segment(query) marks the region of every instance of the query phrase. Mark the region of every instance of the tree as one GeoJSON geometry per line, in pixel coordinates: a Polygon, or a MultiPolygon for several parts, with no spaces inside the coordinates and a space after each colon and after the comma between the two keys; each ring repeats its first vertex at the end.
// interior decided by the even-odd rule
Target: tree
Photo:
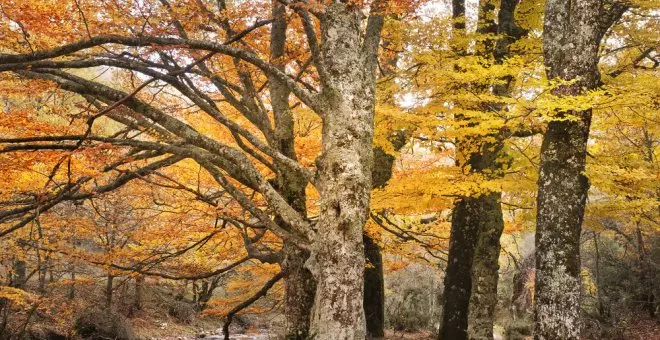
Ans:
{"type": "MultiPolygon", "coordinates": [[[[589,185],[587,178],[584,174],[592,112],[590,108],[582,110],[567,105],[553,113],[554,119],[549,122],[542,143],[538,186],[537,207],[535,301],[535,337],[539,339],[578,339],[580,335],[580,296],[581,292],[580,261],[580,235],[589,185]]],[[[559,82],[553,90],[559,101],[566,97],[582,95],[598,88],[602,84],[598,67],[598,52],[603,36],[627,9],[626,5],[595,0],[582,1],[574,5],[569,1],[551,0],[546,2],[543,44],[547,78],[559,82]]]]}
{"type": "Polygon", "coordinates": [[[416,71],[414,81],[422,90],[420,96],[430,102],[423,112],[429,116],[424,122],[430,126],[419,139],[428,142],[430,148],[451,153],[456,166],[450,175],[461,179],[447,182],[438,181],[437,185],[449,188],[435,190],[450,197],[452,201],[451,230],[446,270],[443,314],[440,337],[445,338],[466,338],[470,328],[470,337],[492,338],[493,319],[497,298],[498,264],[500,251],[499,240],[504,227],[501,204],[502,179],[510,166],[510,158],[505,152],[505,144],[513,137],[525,137],[538,133],[538,129],[521,115],[510,112],[525,106],[510,97],[521,89],[514,88],[515,80],[521,73],[520,59],[511,58],[516,52],[510,53],[510,45],[521,39],[527,33],[513,20],[517,2],[502,2],[497,15],[495,4],[481,1],[478,14],[477,32],[466,32],[465,4],[461,1],[453,1],[452,35],[431,41],[441,46],[428,52],[422,51],[413,56],[422,72],[416,71]],[[451,42],[447,45],[442,38],[451,42]],[[432,94],[424,94],[424,90],[432,94]]]}
{"type": "MultiPolygon", "coordinates": [[[[9,46],[13,53],[0,56],[3,71],[13,71],[22,79],[37,79],[56,83],[61,89],[79,94],[99,111],[90,116],[80,134],[39,137],[31,139],[40,146],[26,145],[29,140],[17,138],[4,141],[27,149],[61,148],[76,150],[85,143],[103,142],[126,146],[134,150],[194,159],[211,174],[224,189],[267,228],[311,254],[307,263],[317,282],[311,332],[319,338],[363,338],[365,333],[362,293],[364,263],[362,229],[367,217],[371,184],[373,122],[376,57],[385,6],[378,2],[371,5],[372,13],[363,29],[362,7],[341,3],[313,6],[295,3],[286,5],[298,13],[308,48],[306,52],[316,70],[310,80],[317,83],[312,86],[286,73],[281,64],[264,60],[258,46],[251,46],[242,39],[273,20],[268,20],[249,25],[246,18],[238,15],[244,8],[229,8],[221,1],[220,16],[202,5],[182,5],[169,12],[168,2],[150,3],[154,13],[145,20],[127,4],[125,22],[111,12],[108,18],[86,15],[85,9],[106,11],[102,4],[81,8],[77,2],[71,3],[83,20],[67,18],[67,24],[46,34],[48,28],[29,25],[30,18],[10,18],[21,26],[44,33],[42,40],[31,42],[35,35],[24,36],[29,46],[9,46]],[[273,128],[255,82],[264,77],[281,82],[307,107],[315,112],[323,122],[321,155],[317,158],[315,174],[277,148],[274,142],[278,130],[273,128]],[[141,99],[138,92],[152,83],[166,83],[227,130],[236,140],[218,140],[202,133],[201,126],[196,126],[165,110],[162,104],[141,99]],[[271,171],[298,174],[298,188],[304,188],[310,180],[319,194],[318,219],[311,221],[293,206],[284,190],[273,185],[264,174],[271,171]],[[127,92],[76,76],[64,69],[97,67],[106,66],[138,72],[150,78],[127,92]],[[90,127],[102,117],[108,117],[138,130],[148,130],[149,138],[119,138],[95,135],[90,127]],[[191,14],[195,19],[218,26],[226,42],[220,44],[217,37],[209,38],[204,26],[188,26],[194,30],[183,35],[178,17],[183,13],[191,14]],[[264,211],[258,208],[239,185],[255,191],[284,223],[279,225],[264,211]],[[223,98],[252,125],[246,128],[224,111],[230,108],[217,105],[214,96],[223,98]],[[225,61],[237,67],[226,78],[218,75],[225,61]],[[77,42],[54,46],[60,33],[77,42]],[[264,136],[265,142],[254,134],[254,126],[264,136]],[[202,90],[214,85],[216,92],[209,94],[202,90]],[[75,61],[66,57],[74,54],[84,56],[75,61]],[[162,26],[148,21],[158,16],[162,26]],[[92,34],[104,30],[109,34],[92,34]],[[321,27],[317,37],[316,23],[321,27]]],[[[65,199],[75,198],[78,188],[74,185],[52,195],[47,204],[30,202],[20,211],[30,211],[36,205],[45,210],[65,199]]],[[[4,235],[22,227],[26,223],[18,222],[2,231],[4,235]]],[[[13,213],[3,216],[16,220],[18,216],[29,219],[29,215],[13,213]]],[[[55,11],[50,5],[36,10],[55,11]]],[[[273,33],[270,39],[280,39],[282,34],[273,33]]],[[[274,112],[275,121],[286,116],[274,112]]],[[[267,45],[272,47],[281,42],[276,40],[267,45]]],[[[262,85],[272,90],[274,84],[262,85]]]]}

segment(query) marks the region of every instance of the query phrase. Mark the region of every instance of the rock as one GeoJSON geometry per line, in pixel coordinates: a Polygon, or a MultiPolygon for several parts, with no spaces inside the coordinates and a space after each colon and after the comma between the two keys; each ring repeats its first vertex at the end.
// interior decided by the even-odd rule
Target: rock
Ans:
{"type": "Polygon", "coordinates": [[[168,310],[168,314],[173,317],[178,321],[182,323],[186,323],[187,324],[192,322],[195,318],[197,314],[197,310],[193,304],[182,301],[173,301],[170,305],[168,310]]]}
{"type": "Polygon", "coordinates": [[[24,339],[31,340],[66,340],[68,337],[64,334],[55,328],[47,326],[41,325],[34,325],[27,330],[27,337],[24,339]]]}
{"type": "Polygon", "coordinates": [[[86,339],[100,339],[107,338],[119,340],[134,340],[135,338],[132,327],[124,317],[109,310],[88,310],[78,317],[75,323],[74,328],[78,335],[86,339]]]}

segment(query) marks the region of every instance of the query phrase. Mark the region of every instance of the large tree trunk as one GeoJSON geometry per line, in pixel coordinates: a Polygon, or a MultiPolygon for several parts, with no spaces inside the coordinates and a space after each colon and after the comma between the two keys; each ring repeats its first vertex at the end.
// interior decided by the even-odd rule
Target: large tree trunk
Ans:
{"type": "MultiPolygon", "coordinates": [[[[579,122],[559,121],[550,123],[542,144],[539,183],[536,243],[537,252],[536,263],[535,302],[535,337],[541,339],[579,339],[580,331],[580,295],[581,289],[579,243],[582,222],[588,187],[588,180],[583,174],[585,163],[588,120],[579,122]]],[[[590,113],[585,113],[585,118],[590,117],[590,113]]]]}
{"type": "MultiPolygon", "coordinates": [[[[321,115],[323,120],[322,139],[322,153],[317,160],[317,187],[321,197],[319,203],[320,212],[317,224],[317,236],[313,245],[309,265],[317,280],[317,285],[312,322],[312,335],[317,339],[364,339],[366,335],[363,302],[364,266],[363,228],[367,218],[372,184],[372,150],[375,78],[375,51],[364,53],[361,25],[361,12],[354,6],[341,3],[334,3],[326,6],[321,23],[321,53],[327,73],[323,76],[322,109],[321,115]]],[[[368,26],[367,34],[373,34],[368,26]]]]}
{"type": "MultiPolygon", "coordinates": [[[[535,305],[535,339],[580,339],[580,308],[581,279],[580,274],[580,235],[589,184],[584,174],[591,117],[591,110],[554,112],[560,118],[572,118],[550,121],[542,142],[537,207],[535,305]]],[[[599,86],[600,76],[597,66],[599,44],[607,29],[619,18],[624,11],[614,5],[605,10],[599,0],[584,0],[576,3],[569,0],[549,0],[546,4],[543,42],[547,79],[574,80],[572,84],[558,86],[553,92],[559,96],[575,96],[599,86]]]]}
{"type": "Polygon", "coordinates": [[[452,214],[448,260],[445,272],[443,295],[444,299],[443,310],[439,338],[443,340],[467,339],[468,317],[468,310],[472,288],[472,266],[480,229],[479,216],[479,198],[471,197],[466,197],[456,201],[452,214]]]}

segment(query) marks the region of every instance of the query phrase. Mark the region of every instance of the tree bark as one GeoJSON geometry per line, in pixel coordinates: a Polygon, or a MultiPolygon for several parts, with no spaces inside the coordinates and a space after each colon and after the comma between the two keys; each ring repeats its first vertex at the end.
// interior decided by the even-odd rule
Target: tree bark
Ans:
{"type": "Polygon", "coordinates": [[[113,297],[113,285],[114,277],[112,274],[108,273],[106,279],[105,300],[105,308],[109,310],[111,309],[113,297]]]}
{"type": "MultiPolygon", "coordinates": [[[[493,320],[497,299],[497,291],[500,245],[499,241],[504,225],[500,203],[501,192],[490,192],[464,197],[456,202],[452,219],[448,264],[445,277],[444,307],[440,333],[440,339],[493,339],[493,320]]],[[[522,36],[513,31],[516,27],[512,20],[516,2],[504,0],[501,4],[497,23],[490,18],[496,7],[491,1],[481,1],[479,11],[479,32],[483,34],[501,33],[505,38],[498,40],[496,45],[489,41],[485,42],[484,53],[493,54],[496,63],[501,63],[508,54],[508,47],[511,41],[522,36]]],[[[461,138],[457,141],[458,165],[462,167],[468,166],[470,172],[482,173],[487,177],[500,176],[502,164],[497,160],[501,156],[503,144],[500,135],[494,134],[496,142],[490,144],[474,138],[461,138]]],[[[455,29],[463,29],[464,5],[461,1],[455,0],[453,14],[458,21],[453,25],[455,29]]],[[[508,84],[496,86],[493,91],[497,96],[508,96],[509,88],[508,84]]],[[[502,106],[486,104],[489,108],[502,106]]]]}
{"type": "Polygon", "coordinates": [[[308,339],[310,322],[311,312],[313,306],[316,283],[314,278],[308,269],[303,267],[310,254],[302,250],[296,245],[285,241],[283,250],[284,254],[284,259],[281,264],[284,275],[285,292],[284,299],[284,309],[286,321],[285,327],[286,339],[308,339]]]}
{"type": "Polygon", "coordinates": [[[341,3],[333,3],[326,6],[321,21],[321,57],[325,65],[325,74],[321,76],[323,85],[321,104],[323,124],[322,133],[322,153],[317,160],[317,185],[320,195],[320,212],[317,224],[317,235],[308,264],[317,280],[311,335],[320,340],[331,339],[364,339],[366,335],[363,304],[364,274],[365,261],[363,239],[363,228],[368,215],[372,178],[372,150],[375,82],[376,50],[373,45],[378,43],[382,19],[379,24],[369,21],[365,35],[361,28],[361,11],[354,6],[341,3]]]}
{"type": "Polygon", "coordinates": [[[447,266],[445,270],[443,311],[439,336],[440,340],[467,339],[468,317],[468,310],[472,288],[472,267],[476,245],[478,240],[480,225],[478,219],[479,208],[478,197],[465,197],[456,201],[452,214],[448,259],[447,266]]]}
{"type": "MultiPolygon", "coordinates": [[[[557,118],[571,118],[554,120],[549,123],[542,142],[537,202],[535,305],[535,339],[579,339],[581,330],[580,313],[581,280],[580,273],[580,236],[589,183],[584,173],[586,163],[587,145],[592,113],[590,109],[583,111],[570,111],[556,112],[557,118]]],[[[597,65],[600,41],[607,30],[621,15],[626,9],[613,5],[605,9],[600,0],[586,0],[575,2],[568,0],[548,0],[545,8],[543,45],[547,78],[575,81],[570,84],[557,86],[552,92],[558,96],[576,96],[600,86],[600,76],[597,65]]]]}
{"type": "Polygon", "coordinates": [[[539,339],[578,339],[580,334],[580,297],[581,287],[579,245],[581,227],[588,187],[588,180],[583,174],[585,164],[587,133],[585,123],[579,124],[563,121],[550,123],[542,145],[539,184],[536,244],[537,249],[535,291],[535,337],[539,339]]]}
{"type": "Polygon", "coordinates": [[[636,230],[636,236],[639,268],[638,269],[641,286],[641,290],[639,291],[638,300],[642,302],[642,309],[647,311],[652,319],[656,317],[655,295],[654,282],[653,278],[654,276],[651,262],[649,261],[646,248],[644,244],[644,240],[642,232],[639,225],[636,230]]]}
{"type": "Polygon", "coordinates": [[[366,321],[367,336],[370,338],[384,338],[384,282],[382,256],[378,244],[372,239],[364,233],[363,240],[365,247],[365,254],[367,261],[367,265],[364,272],[364,306],[366,321]]]}
{"type": "Polygon", "coordinates": [[[494,192],[478,198],[479,220],[479,234],[472,267],[472,287],[468,319],[468,333],[470,339],[493,339],[494,314],[498,299],[497,293],[499,274],[500,238],[504,228],[504,224],[501,206],[501,192],[494,192]]]}
{"type": "Polygon", "coordinates": [[[141,275],[135,277],[134,296],[132,307],[133,310],[138,311],[142,309],[142,304],[143,286],[145,281],[145,277],[141,275]]]}
{"type": "MultiPolygon", "coordinates": [[[[472,275],[472,293],[470,301],[468,320],[468,335],[470,339],[493,339],[494,315],[498,300],[497,291],[499,276],[499,257],[501,248],[500,240],[504,227],[504,223],[501,205],[501,192],[492,192],[479,200],[480,220],[481,225],[473,262],[472,275]]],[[[489,0],[481,2],[479,11],[480,23],[479,29],[483,33],[496,33],[500,35],[494,46],[490,41],[486,43],[493,57],[496,64],[502,64],[510,54],[509,48],[511,44],[525,35],[526,31],[517,26],[514,20],[514,15],[518,0],[501,0],[496,23],[489,19],[495,10],[495,5],[489,0]]],[[[496,144],[483,146],[481,153],[470,158],[471,166],[475,171],[486,172],[488,176],[501,176],[502,163],[497,160],[502,156],[503,148],[502,135],[498,135],[496,144]]],[[[504,97],[510,95],[511,76],[507,76],[504,83],[493,86],[492,91],[495,95],[504,97]]],[[[503,110],[502,104],[488,105],[503,110]]]]}
{"type": "MultiPolygon", "coordinates": [[[[285,338],[290,339],[307,339],[309,335],[310,317],[313,304],[316,285],[314,278],[309,270],[304,267],[305,262],[309,256],[309,252],[299,248],[292,240],[284,240],[283,249],[283,259],[281,263],[285,287],[284,306],[285,322],[285,338]]],[[[294,126],[293,117],[289,103],[290,90],[278,77],[269,76],[270,85],[269,90],[274,119],[274,136],[272,146],[291,159],[296,160],[294,141],[294,126]]],[[[305,192],[306,182],[303,175],[288,171],[287,167],[276,161],[276,188],[293,208],[302,215],[306,216],[306,196],[305,192]]],[[[273,23],[271,24],[270,49],[271,58],[278,68],[284,70],[284,64],[287,23],[285,6],[277,0],[272,0],[272,7],[273,23]]],[[[282,218],[276,216],[276,222],[284,228],[290,230],[282,218]]]]}
{"type": "MultiPolygon", "coordinates": [[[[445,270],[442,317],[439,332],[439,339],[444,340],[458,339],[457,340],[467,339],[468,319],[468,311],[472,286],[471,272],[480,227],[477,218],[475,197],[463,197],[455,201],[452,213],[447,266],[445,270]]],[[[457,37],[464,34],[465,24],[465,0],[452,0],[452,16],[454,21],[452,36],[457,37]]],[[[466,164],[465,157],[461,162],[458,156],[463,153],[464,141],[457,141],[457,165],[462,166],[466,164]]],[[[467,47],[464,43],[453,46],[458,55],[466,55],[467,47]]]]}
{"type": "Polygon", "coordinates": [[[68,291],[68,299],[70,300],[74,300],[75,296],[75,287],[76,273],[76,269],[75,265],[72,261],[69,266],[69,271],[71,283],[69,284],[68,291]]]}

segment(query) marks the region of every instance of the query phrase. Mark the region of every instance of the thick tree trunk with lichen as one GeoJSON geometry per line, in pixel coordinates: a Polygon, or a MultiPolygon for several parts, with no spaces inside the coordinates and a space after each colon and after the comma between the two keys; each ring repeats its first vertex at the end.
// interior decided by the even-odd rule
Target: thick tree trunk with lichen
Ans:
{"type": "Polygon", "coordinates": [[[367,218],[372,184],[372,149],[375,79],[375,55],[363,51],[368,42],[363,43],[361,28],[361,12],[353,6],[341,3],[327,5],[321,21],[321,53],[326,71],[321,99],[323,124],[322,135],[322,153],[317,160],[317,179],[316,184],[320,194],[319,206],[320,210],[316,232],[318,236],[312,245],[312,252],[308,264],[317,280],[317,286],[310,334],[316,339],[364,339],[366,335],[363,302],[364,266],[363,228],[367,218]]]}
{"type": "MultiPolygon", "coordinates": [[[[589,185],[587,178],[584,174],[592,110],[578,111],[567,110],[554,113],[559,119],[550,122],[542,142],[540,168],[538,181],[536,246],[535,311],[534,339],[579,339],[581,330],[580,309],[581,280],[580,273],[580,235],[589,185]]],[[[577,96],[600,85],[600,76],[597,65],[600,41],[607,30],[625,12],[625,7],[614,4],[605,9],[600,0],[586,0],[575,3],[569,0],[550,0],[546,3],[543,44],[547,78],[574,81],[570,84],[558,86],[553,92],[558,96],[577,96]]]]}
{"type": "Polygon", "coordinates": [[[542,145],[539,184],[536,242],[537,249],[535,295],[535,338],[540,339],[580,339],[580,295],[581,289],[579,244],[582,221],[588,188],[588,180],[583,174],[585,163],[589,113],[583,111],[584,119],[578,122],[558,121],[550,122],[542,145]]]}

